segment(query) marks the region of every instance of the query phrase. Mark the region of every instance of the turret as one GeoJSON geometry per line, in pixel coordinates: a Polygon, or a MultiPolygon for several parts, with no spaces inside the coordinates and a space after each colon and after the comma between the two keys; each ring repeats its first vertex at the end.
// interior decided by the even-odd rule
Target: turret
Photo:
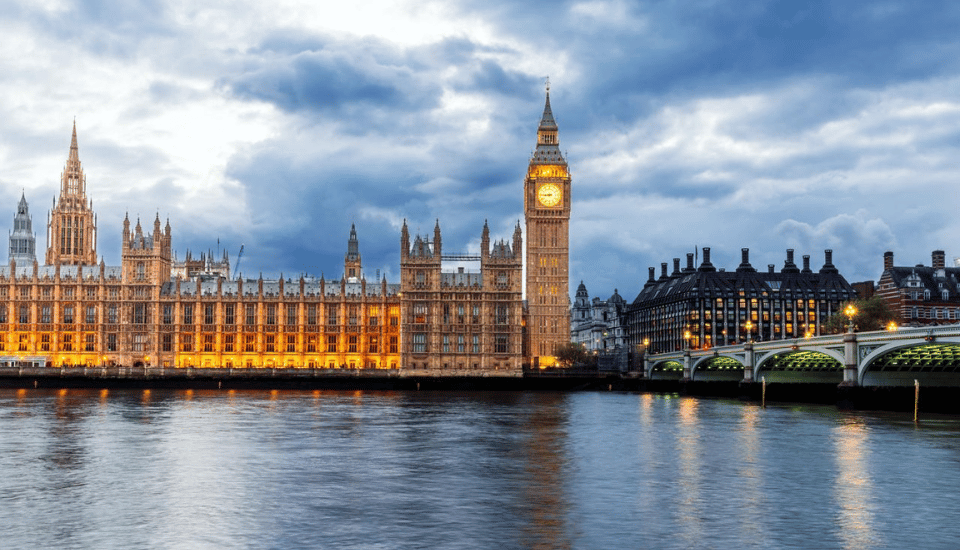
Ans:
{"type": "Polygon", "coordinates": [[[489,248],[490,242],[489,229],[488,224],[486,219],[482,230],[481,243],[481,257],[485,258],[489,256],[489,248]]]}
{"type": "Polygon", "coordinates": [[[348,241],[348,247],[344,262],[344,277],[353,280],[359,279],[362,275],[362,265],[355,225],[352,223],[350,234],[348,241]]]}
{"type": "Polygon", "coordinates": [[[513,249],[514,257],[519,259],[522,252],[522,232],[519,220],[518,220],[514,230],[513,241],[513,249]]]}
{"type": "Polygon", "coordinates": [[[28,265],[36,261],[35,246],[36,238],[32,228],[32,219],[29,213],[29,207],[23,193],[18,205],[13,225],[13,230],[10,234],[9,239],[9,260],[15,260],[22,265],[28,265]]]}

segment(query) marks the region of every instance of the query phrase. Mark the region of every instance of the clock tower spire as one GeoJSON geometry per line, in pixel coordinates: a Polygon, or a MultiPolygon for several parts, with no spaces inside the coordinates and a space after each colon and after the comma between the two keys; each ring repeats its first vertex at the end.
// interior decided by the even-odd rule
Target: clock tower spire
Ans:
{"type": "Polygon", "coordinates": [[[537,146],[529,164],[524,184],[524,207],[527,239],[526,260],[526,283],[528,352],[534,367],[556,366],[556,348],[570,341],[569,297],[569,225],[571,202],[571,179],[567,164],[559,149],[558,128],[551,109],[548,80],[544,110],[537,132],[537,146]]]}

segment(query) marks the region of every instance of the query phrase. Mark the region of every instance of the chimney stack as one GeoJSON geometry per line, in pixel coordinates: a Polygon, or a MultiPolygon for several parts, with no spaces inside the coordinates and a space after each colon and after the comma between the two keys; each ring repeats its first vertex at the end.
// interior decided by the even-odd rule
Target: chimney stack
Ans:
{"type": "Polygon", "coordinates": [[[784,273],[797,273],[800,271],[795,264],[794,259],[794,249],[787,249],[786,254],[786,259],[785,264],[781,272],[784,273]]]}
{"type": "Polygon", "coordinates": [[[827,248],[824,252],[825,260],[824,264],[819,273],[839,273],[839,272],[832,262],[832,250],[827,248]]]}
{"type": "Polygon", "coordinates": [[[739,272],[754,272],[756,271],[751,265],[749,261],[749,248],[742,248],[741,251],[742,260],[736,271],[739,272]]]}
{"type": "Polygon", "coordinates": [[[710,247],[702,247],[703,255],[703,261],[701,265],[698,269],[698,271],[703,272],[711,272],[716,271],[715,267],[711,264],[710,259],[710,247]]]}
{"type": "Polygon", "coordinates": [[[932,254],[932,267],[935,269],[941,269],[945,268],[945,252],[942,250],[935,250],[932,254]]]}
{"type": "Polygon", "coordinates": [[[805,273],[812,273],[812,270],[810,268],[810,256],[808,255],[803,255],[802,260],[803,258],[803,267],[802,272],[805,273]]]}
{"type": "Polygon", "coordinates": [[[888,270],[894,268],[894,253],[891,251],[884,252],[883,261],[884,270],[888,270]]]}
{"type": "Polygon", "coordinates": [[[695,271],[694,262],[694,253],[687,253],[686,256],[687,261],[686,265],[685,272],[690,272],[695,271]]]}

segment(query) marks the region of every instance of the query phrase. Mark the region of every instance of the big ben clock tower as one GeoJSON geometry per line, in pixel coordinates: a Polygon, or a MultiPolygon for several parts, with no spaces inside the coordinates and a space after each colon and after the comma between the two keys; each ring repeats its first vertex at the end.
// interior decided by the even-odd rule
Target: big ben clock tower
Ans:
{"type": "Polygon", "coordinates": [[[569,297],[569,227],[571,200],[571,180],[566,162],[559,149],[558,128],[552,113],[547,83],[545,108],[538,128],[536,149],[530,161],[524,184],[524,205],[526,229],[526,281],[528,353],[534,367],[556,366],[555,352],[558,345],[570,343],[569,297]]]}

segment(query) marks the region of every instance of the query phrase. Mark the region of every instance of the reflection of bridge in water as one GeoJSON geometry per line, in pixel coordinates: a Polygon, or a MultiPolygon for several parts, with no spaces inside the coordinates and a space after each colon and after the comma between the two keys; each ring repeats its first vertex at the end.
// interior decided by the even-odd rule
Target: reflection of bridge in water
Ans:
{"type": "Polygon", "coordinates": [[[960,387],[960,324],[944,326],[915,328],[901,328],[895,331],[866,332],[773,341],[674,352],[645,356],[643,363],[644,376],[649,380],[684,380],[693,382],[734,381],[753,382],[762,380],[775,383],[835,383],[850,386],[875,386],[898,387],[913,386],[915,379],[925,386],[960,387]]]}

